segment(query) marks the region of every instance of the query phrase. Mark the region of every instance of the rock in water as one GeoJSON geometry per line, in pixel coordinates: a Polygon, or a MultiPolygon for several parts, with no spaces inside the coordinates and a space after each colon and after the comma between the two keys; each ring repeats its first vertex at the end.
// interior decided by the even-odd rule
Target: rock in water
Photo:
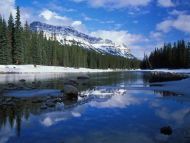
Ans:
{"type": "Polygon", "coordinates": [[[172,128],[169,126],[165,126],[167,127],[163,127],[160,129],[160,133],[164,134],[165,135],[171,135],[172,133],[172,128]]]}
{"type": "Polygon", "coordinates": [[[68,98],[69,99],[74,99],[78,98],[78,89],[75,87],[71,85],[65,85],[62,91],[68,98]]]}

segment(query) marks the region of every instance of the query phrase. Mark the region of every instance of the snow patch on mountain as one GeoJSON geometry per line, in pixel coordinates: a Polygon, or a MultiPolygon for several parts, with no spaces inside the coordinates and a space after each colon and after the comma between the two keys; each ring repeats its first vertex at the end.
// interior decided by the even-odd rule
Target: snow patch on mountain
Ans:
{"type": "Polygon", "coordinates": [[[49,38],[53,36],[51,35],[55,35],[57,40],[62,44],[67,44],[69,45],[76,44],[90,50],[93,50],[100,53],[105,54],[109,54],[117,56],[119,56],[127,58],[135,58],[130,52],[130,50],[124,43],[118,44],[115,43],[110,40],[91,36],[80,32],[71,27],[59,26],[55,26],[39,22],[34,22],[30,24],[31,29],[34,31],[43,31],[45,35],[49,38]]]}

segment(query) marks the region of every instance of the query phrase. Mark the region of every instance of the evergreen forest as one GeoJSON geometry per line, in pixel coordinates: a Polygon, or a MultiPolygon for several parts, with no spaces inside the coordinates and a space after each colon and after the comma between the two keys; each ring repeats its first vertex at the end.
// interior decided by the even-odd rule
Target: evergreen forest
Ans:
{"type": "Polygon", "coordinates": [[[164,68],[176,69],[183,68],[190,68],[190,42],[186,42],[183,40],[179,40],[179,41],[172,43],[163,44],[165,45],[161,48],[157,48],[152,52],[151,52],[149,56],[145,55],[144,58],[141,63],[141,68],[143,69],[147,69],[164,68]]]}

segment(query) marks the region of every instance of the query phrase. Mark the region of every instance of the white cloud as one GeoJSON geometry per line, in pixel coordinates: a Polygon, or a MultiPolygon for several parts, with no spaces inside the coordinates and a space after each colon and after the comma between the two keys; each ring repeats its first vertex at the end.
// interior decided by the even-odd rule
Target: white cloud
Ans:
{"type": "Polygon", "coordinates": [[[48,6],[48,9],[57,11],[62,12],[74,12],[78,11],[75,9],[63,7],[60,3],[58,3],[55,1],[50,1],[52,2],[48,3],[47,8],[48,6]]]}
{"type": "Polygon", "coordinates": [[[175,21],[174,19],[173,27],[181,31],[188,33],[190,33],[190,15],[180,15],[175,21]]]}
{"type": "MultiPolygon", "coordinates": [[[[21,14],[21,21],[23,25],[26,22],[24,21],[32,22],[38,20],[36,21],[41,21],[46,23],[49,24],[63,26],[71,26],[77,30],[82,32],[86,33],[88,32],[85,26],[81,21],[75,20],[72,19],[65,16],[61,16],[55,12],[48,9],[45,9],[41,11],[39,15],[35,16],[34,17],[33,10],[34,9],[22,7],[20,8],[21,14]]],[[[10,14],[12,12],[14,17],[16,15],[15,2],[14,0],[0,0],[0,13],[7,21],[10,14]]]]}
{"type": "Polygon", "coordinates": [[[2,16],[3,17],[6,19],[8,19],[8,18],[11,12],[15,17],[16,12],[15,7],[15,0],[0,0],[0,13],[2,16]]]}
{"type": "Polygon", "coordinates": [[[169,32],[172,27],[173,21],[171,20],[166,20],[162,22],[158,24],[157,23],[156,29],[160,31],[162,31],[166,33],[169,32]]]}
{"type": "Polygon", "coordinates": [[[43,10],[39,15],[40,21],[53,25],[66,26],[71,26],[75,28],[76,30],[87,33],[87,32],[85,25],[80,21],[76,20],[76,21],[72,19],[65,16],[61,16],[55,12],[51,11],[47,9],[43,10]]]}
{"type": "MultiPolygon", "coordinates": [[[[10,15],[11,12],[14,18],[16,15],[16,7],[15,0],[0,0],[0,15],[7,20],[8,20],[8,19],[10,15]]],[[[23,25],[27,19],[28,22],[29,21],[32,19],[33,19],[32,12],[30,8],[26,8],[22,7],[20,8],[21,16],[21,21],[23,25]]]]}
{"type": "Polygon", "coordinates": [[[132,34],[127,31],[121,30],[120,31],[114,30],[109,31],[103,30],[97,30],[99,31],[92,32],[91,35],[103,38],[104,39],[109,39],[116,43],[124,43],[128,45],[130,45],[141,42],[146,41],[148,40],[142,36],[144,35],[136,34],[132,34]]]}
{"type": "Polygon", "coordinates": [[[150,32],[150,37],[156,39],[156,40],[160,40],[162,37],[163,36],[161,32],[156,32],[158,31],[154,32],[150,32]]]}
{"type": "Polygon", "coordinates": [[[173,0],[158,0],[158,5],[162,7],[174,7],[176,5],[171,1],[173,0]]]}
{"type": "Polygon", "coordinates": [[[186,11],[180,11],[175,9],[170,12],[168,13],[171,15],[176,16],[186,14],[186,11]]]}
{"type": "Polygon", "coordinates": [[[96,21],[96,19],[95,19],[91,17],[90,17],[84,13],[81,14],[81,15],[85,21],[96,21]]]}
{"type": "Polygon", "coordinates": [[[115,21],[114,20],[110,20],[104,19],[105,20],[101,19],[101,20],[96,18],[87,16],[85,13],[82,13],[81,16],[83,17],[84,21],[92,21],[97,22],[101,24],[115,24],[115,21]]]}
{"type": "Polygon", "coordinates": [[[103,7],[114,8],[118,8],[131,7],[146,6],[152,1],[150,0],[73,0],[73,1],[78,3],[81,2],[86,2],[93,7],[103,7]]]}
{"type": "Polygon", "coordinates": [[[145,15],[151,12],[149,11],[151,10],[145,9],[147,8],[134,7],[130,7],[126,10],[128,10],[128,14],[131,16],[134,16],[145,15]]]}
{"type": "Polygon", "coordinates": [[[175,29],[186,33],[190,33],[190,15],[187,15],[183,14],[178,16],[177,17],[176,19],[166,20],[158,24],[157,23],[156,29],[163,32],[167,33],[168,32],[172,29],[175,29]]]}
{"type": "Polygon", "coordinates": [[[80,21],[73,21],[71,24],[71,26],[75,28],[75,29],[80,31],[81,32],[88,33],[88,32],[84,24],[80,21]]]}
{"type": "Polygon", "coordinates": [[[106,20],[104,21],[100,21],[100,23],[105,24],[112,24],[116,22],[112,20],[106,20]]]}
{"type": "Polygon", "coordinates": [[[49,20],[54,17],[56,17],[56,13],[53,12],[49,10],[45,10],[39,15],[42,17],[47,20],[49,20]]]}
{"type": "Polygon", "coordinates": [[[74,26],[78,26],[82,24],[82,22],[80,21],[74,21],[72,24],[73,28],[74,26]]]}

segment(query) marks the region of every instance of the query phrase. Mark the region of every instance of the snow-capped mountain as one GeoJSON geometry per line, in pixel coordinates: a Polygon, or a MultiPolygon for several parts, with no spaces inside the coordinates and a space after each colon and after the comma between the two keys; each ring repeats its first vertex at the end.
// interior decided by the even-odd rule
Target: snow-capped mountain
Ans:
{"type": "Polygon", "coordinates": [[[30,24],[31,29],[34,31],[43,31],[46,36],[48,37],[52,37],[52,35],[55,35],[57,40],[62,44],[68,44],[70,45],[75,43],[85,48],[96,51],[103,54],[108,54],[125,57],[126,58],[135,58],[130,52],[130,50],[125,44],[121,43],[122,44],[117,44],[111,41],[111,40],[94,37],[80,32],[71,27],[61,26],[55,26],[39,22],[34,22],[30,24]]]}

